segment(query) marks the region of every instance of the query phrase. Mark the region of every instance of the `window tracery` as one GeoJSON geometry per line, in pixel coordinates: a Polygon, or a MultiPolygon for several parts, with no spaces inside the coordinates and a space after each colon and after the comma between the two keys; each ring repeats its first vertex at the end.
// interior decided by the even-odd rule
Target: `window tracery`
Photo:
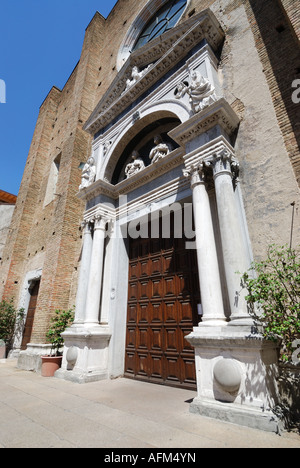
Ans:
{"type": "Polygon", "coordinates": [[[147,43],[173,28],[177,23],[184,11],[188,0],[170,0],[153,16],[142,31],[140,35],[133,48],[133,51],[138,49],[147,43]]]}

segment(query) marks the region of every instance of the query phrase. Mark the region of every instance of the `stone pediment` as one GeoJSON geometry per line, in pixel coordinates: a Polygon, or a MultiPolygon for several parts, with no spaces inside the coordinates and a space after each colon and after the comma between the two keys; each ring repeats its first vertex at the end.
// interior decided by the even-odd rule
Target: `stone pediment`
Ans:
{"type": "Polygon", "coordinates": [[[93,135],[105,127],[129,106],[140,97],[170,70],[177,64],[198,44],[205,38],[208,43],[215,52],[221,44],[224,38],[224,33],[213,13],[207,9],[176,27],[137,50],[133,52],[118,74],[86,123],[84,129],[93,135]],[[133,83],[132,78],[132,71],[135,66],[141,72],[140,75],[133,83]],[[130,80],[132,84],[128,86],[130,80]]]}

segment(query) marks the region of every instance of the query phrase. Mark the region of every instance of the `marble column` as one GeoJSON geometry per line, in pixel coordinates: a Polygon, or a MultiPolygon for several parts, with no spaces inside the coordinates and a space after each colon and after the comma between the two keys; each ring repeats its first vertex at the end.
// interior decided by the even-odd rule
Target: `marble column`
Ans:
{"type": "Polygon", "coordinates": [[[76,299],[75,316],[74,325],[84,323],[88,283],[92,251],[93,240],[92,237],[92,225],[88,222],[86,222],[82,225],[84,226],[83,243],[81,258],[81,263],[78,283],[78,287],[76,299]]]}
{"type": "Polygon", "coordinates": [[[97,216],[95,219],[92,253],[87,293],[85,317],[84,323],[88,326],[93,325],[99,325],[99,313],[101,297],[103,273],[103,268],[105,247],[106,229],[107,220],[101,216],[97,216]]]}
{"type": "Polygon", "coordinates": [[[184,175],[190,178],[192,191],[194,216],[195,221],[196,243],[198,266],[202,308],[203,313],[202,322],[199,326],[217,326],[224,325],[225,319],[222,295],[220,276],[217,255],[210,205],[208,194],[206,189],[205,178],[203,170],[203,164],[196,165],[198,166],[193,166],[188,170],[184,170],[184,175]]]}
{"type": "Polygon", "coordinates": [[[228,150],[224,150],[219,153],[214,155],[205,162],[206,166],[211,166],[213,170],[219,221],[221,236],[226,278],[231,311],[231,325],[252,325],[252,320],[249,315],[247,309],[247,303],[245,299],[246,291],[242,288],[241,281],[242,274],[249,269],[249,263],[246,248],[244,241],[234,193],[233,179],[238,171],[238,163],[235,157],[228,150]]]}

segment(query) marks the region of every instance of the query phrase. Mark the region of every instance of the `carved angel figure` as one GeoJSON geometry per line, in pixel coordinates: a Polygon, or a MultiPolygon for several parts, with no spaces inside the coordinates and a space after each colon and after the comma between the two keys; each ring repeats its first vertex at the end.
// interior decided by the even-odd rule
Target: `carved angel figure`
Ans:
{"type": "Polygon", "coordinates": [[[82,173],[82,177],[81,184],[79,188],[79,190],[80,190],[89,186],[95,181],[96,174],[96,170],[95,159],[92,157],[90,157],[84,167],[82,173]]]}
{"type": "Polygon", "coordinates": [[[151,164],[153,164],[164,157],[171,152],[167,144],[164,143],[160,135],[156,135],[154,139],[154,142],[156,146],[151,150],[149,157],[151,161],[151,164]]]}
{"type": "Polygon", "coordinates": [[[137,81],[143,77],[151,66],[151,64],[143,70],[141,72],[137,66],[134,66],[132,69],[131,79],[127,79],[126,84],[125,92],[134,85],[137,81]]]}
{"type": "Polygon", "coordinates": [[[209,81],[209,80],[203,77],[199,71],[192,71],[190,78],[190,86],[185,83],[180,83],[177,88],[177,92],[176,97],[178,99],[182,98],[186,94],[188,94],[190,98],[189,100],[194,113],[198,113],[210,105],[217,100],[215,89],[209,81]]]}
{"type": "Polygon", "coordinates": [[[140,157],[138,152],[136,151],[135,150],[132,154],[132,162],[127,165],[125,169],[125,174],[127,178],[130,178],[131,177],[145,168],[145,166],[144,162],[140,157]]]}

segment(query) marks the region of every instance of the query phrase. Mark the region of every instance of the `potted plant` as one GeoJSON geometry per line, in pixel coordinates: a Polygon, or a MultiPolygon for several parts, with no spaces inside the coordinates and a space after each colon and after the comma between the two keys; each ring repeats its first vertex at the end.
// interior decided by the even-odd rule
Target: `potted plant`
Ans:
{"type": "Polygon", "coordinates": [[[0,359],[6,358],[9,351],[12,347],[16,329],[18,324],[23,320],[24,314],[24,309],[16,310],[13,303],[13,298],[9,301],[3,300],[0,303],[0,359]]]}
{"type": "Polygon", "coordinates": [[[56,371],[60,368],[62,360],[62,349],[64,341],[62,334],[68,326],[70,326],[74,320],[74,311],[71,309],[67,311],[61,310],[56,310],[54,316],[51,320],[51,325],[46,335],[48,342],[51,343],[51,350],[50,355],[41,357],[42,363],[41,373],[43,377],[53,377],[56,371]]]}

